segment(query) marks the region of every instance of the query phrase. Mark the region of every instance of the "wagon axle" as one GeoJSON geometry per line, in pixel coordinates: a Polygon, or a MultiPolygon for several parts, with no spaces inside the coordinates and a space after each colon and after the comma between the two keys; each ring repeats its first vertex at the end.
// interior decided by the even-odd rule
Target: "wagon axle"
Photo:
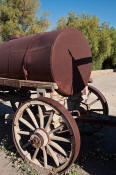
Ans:
{"type": "Polygon", "coordinates": [[[34,133],[34,134],[31,135],[30,139],[32,143],[33,146],[36,147],[41,147],[39,148],[46,146],[48,143],[50,139],[48,134],[45,129],[41,128],[37,129],[36,129],[34,133]]]}

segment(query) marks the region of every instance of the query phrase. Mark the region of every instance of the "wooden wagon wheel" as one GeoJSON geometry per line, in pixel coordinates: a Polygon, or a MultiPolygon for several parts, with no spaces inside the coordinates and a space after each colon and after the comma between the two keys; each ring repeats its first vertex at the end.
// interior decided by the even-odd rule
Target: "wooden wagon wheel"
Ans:
{"type": "Polygon", "coordinates": [[[38,97],[40,98],[30,100],[21,105],[19,109],[17,111],[14,118],[12,128],[12,132],[15,145],[17,149],[17,150],[24,160],[25,159],[26,159],[35,164],[39,166],[49,170],[49,171],[58,172],[64,171],[66,169],[74,162],[79,152],[80,146],[80,136],[79,131],[77,125],[75,121],[69,112],[61,105],[57,102],[51,99],[43,97],[38,97]]]}
{"type": "MultiPolygon", "coordinates": [[[[81,102],[81,106],[85,109],[86,113],[87,116],[90,117],[94,117],[93,111],[94,112],[97,114],[103,114],[107,115],[109,114],[109,110],[108,105],[106,99],[102,93],[96,88],[90,85],[88,85],[88,91],[85,99],[81,102]]],[[[95,132],[100,131],[98,130],[102,128],[102,125],[100,124],[82,124],[82,130],[84,133],[93,134],[95,132]]]]}

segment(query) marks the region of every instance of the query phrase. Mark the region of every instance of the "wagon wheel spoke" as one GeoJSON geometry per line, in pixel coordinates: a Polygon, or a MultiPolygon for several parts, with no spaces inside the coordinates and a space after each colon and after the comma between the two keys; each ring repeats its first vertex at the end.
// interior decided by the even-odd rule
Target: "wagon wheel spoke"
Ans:
{"type": "Polygon", "coordinates": [[[49,144],[52,146],[65,156],[67,156],[66,152],[64,150],[61,146],[56,143],[52,141],[51,140],[49,144]]]}
{"type": "Polygon", "coordinates": [[[54,160],[54,162],[55,162],[57,166],[59,166],[59,162],[58,158],[56,154],[51,147],[52,146],[47,145],[47,149],[49,150],[51,156],[54,160]]]}
{"type": "Polygon", "coordinates": [[[91,106],[101,99],[98,98],[94,100],[89,104],[88,105],[89,108],[91,106]]]}
{"type": "Polygon", "coordinates": [[[50,114],[50,116],[46,125],[45,129],[48,130],[53,119],[54,112],[53,110],[50,114]]]}
{"type": "Polygon", "coordinates": [[[26,108],[26,110],[34,124],[36,128],[40,128],[39,127],[34,115],[30,109],[31,108],[26,108]]]}
{"type": "Polygon", "coordinates": [[[37,147],[32,158],[32,160],[35,160],[39,151],[39,149],[41,148],[37,147]]]}
{"type": "Polygon", "coordinates": [[[44,117],[43,112],[40,106],[38,104],[38,111],[40,119],[40,128],[44,128],[44,117]]]}
{"type": "Polygon", "coordinates": [[[44,163],[44,167],[47,168],[47,153],[45,147],[43,147],[43,151],[44,163]]]}
{"type": "Polygon", "coordinates": [[[36,129],[26,120],[20,117],[19,121],[21,122],[33,131],[36,129]]]}
{"type": "Polygon", "coordinates": [[[31,133],[27,131],[24,131],[20,130],[16,133],[24,135],[30,135],[31,133]]]}
{"type": "Polygon", "coordinates": [[[53,135],[52,136],[51,134],[50,139],[53,140],[64,142],[70,143],[70,141],[68,139],[61,137],[53,135]]]}
{"type": "Polygon", "coordinates": [[[61,124],[61,125],[54,129],[50,131],[49,130],[49,135],[56,132],[64,127],[64,124],[61,124]]]}

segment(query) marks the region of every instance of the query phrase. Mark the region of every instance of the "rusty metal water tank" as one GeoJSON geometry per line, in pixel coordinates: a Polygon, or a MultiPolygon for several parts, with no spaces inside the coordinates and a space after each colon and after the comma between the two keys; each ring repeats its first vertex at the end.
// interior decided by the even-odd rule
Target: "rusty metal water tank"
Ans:
{"type": "Polygon", "coordinates": [[[69,28],[65,28],[67,29],[53,31],[51,32],[47,32],[31,36],[23,37],[5,42],[0,45],[0,77],[10,78],[17,79],[23,79],[27,78],[28,80],[56,82],[58,86],[60,92],[65,95],[72,95],[81,91],[87,84],[90,76],[91,70],[91,51],[88,42],[81,32],[75,29],[69,28]]]}

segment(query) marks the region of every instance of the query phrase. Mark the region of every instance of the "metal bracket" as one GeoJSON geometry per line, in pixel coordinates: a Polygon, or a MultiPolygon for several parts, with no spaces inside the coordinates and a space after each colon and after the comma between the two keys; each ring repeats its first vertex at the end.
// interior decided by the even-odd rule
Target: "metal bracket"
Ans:
{"type": "Polygon", "coordinates": [[[37,97],[43,96],[44,98],[45,96],[46,90],[44,89],[37,88],[37,97]]]}

